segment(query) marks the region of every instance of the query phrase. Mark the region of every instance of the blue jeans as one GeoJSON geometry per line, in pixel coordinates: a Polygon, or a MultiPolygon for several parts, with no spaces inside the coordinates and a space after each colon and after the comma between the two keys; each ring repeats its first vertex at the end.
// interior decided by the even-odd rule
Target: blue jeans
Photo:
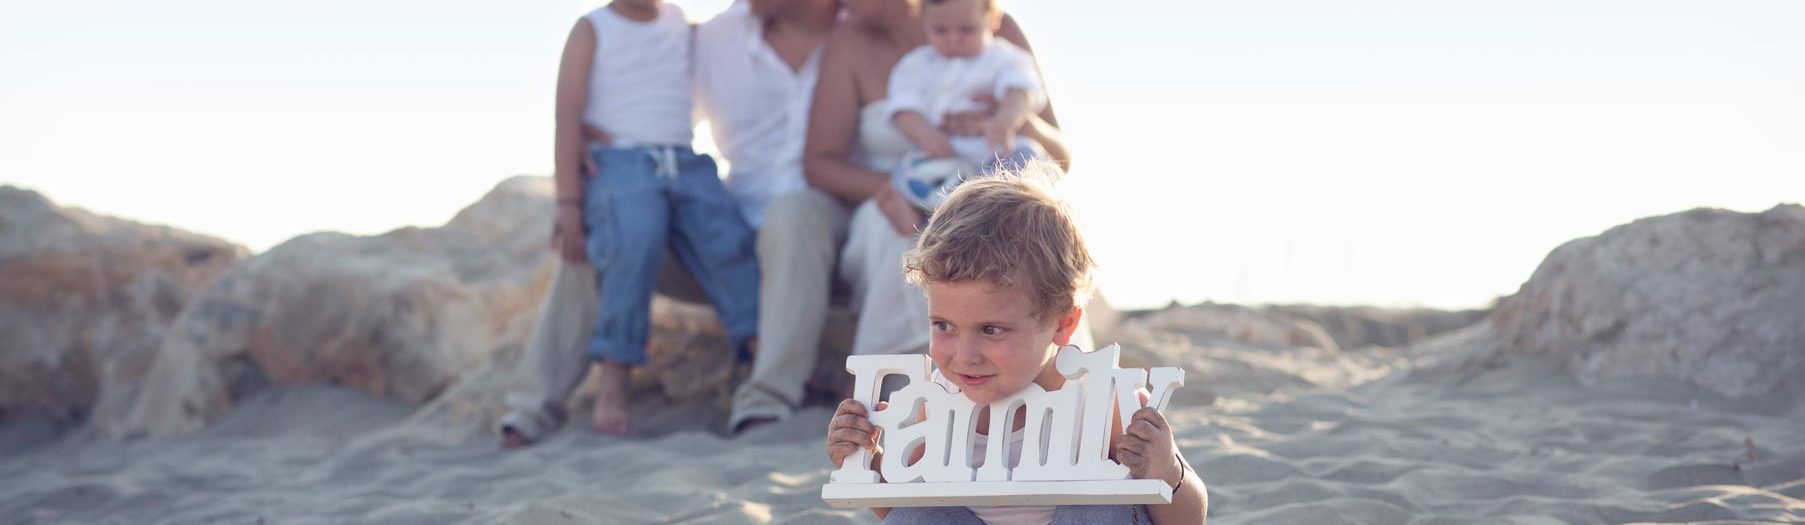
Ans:
{"type": "Polygon", "coordinates": [[[594,359],[632,365],[645,364],[651,298],[667,248],[689,269],[708,296],[735,352],[745,351],[746,342],[756,334],[759,276],[754,247],[754,235],[719,179],[714,159],[682,147],[636,147],[628,148],[592,148],[590,153],[599,171],[588,183],[584,199],[584,218],[588,231],[586,247],[598,280],[599,311],[588,353],[594,359]]]}

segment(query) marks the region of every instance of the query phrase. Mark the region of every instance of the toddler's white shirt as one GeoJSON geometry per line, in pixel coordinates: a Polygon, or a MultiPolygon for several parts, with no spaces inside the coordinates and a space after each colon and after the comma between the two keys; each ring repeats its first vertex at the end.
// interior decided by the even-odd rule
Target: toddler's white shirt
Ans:
{"type": "Polygon", "coordinates": [[[1002,39],[994,39],[977,56],[952,58],[941,55],[930,46],[922,46],[905,55],[892,70],[888,86],[888,117],[893,118],[898,112],[915,111],[937,126],[946,112],[974,109],[975,105],[970,99],[977,94],[988,93],[1000,100],[1010,89],[1021,89],[1028,93],[1030,112],[1037,112],[1046,105],[1046,97],[1032,55],[1002,39]]]}

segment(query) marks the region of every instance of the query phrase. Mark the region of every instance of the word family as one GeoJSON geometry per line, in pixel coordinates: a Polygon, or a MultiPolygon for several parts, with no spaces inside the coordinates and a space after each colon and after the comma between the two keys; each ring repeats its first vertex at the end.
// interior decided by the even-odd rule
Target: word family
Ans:
{"type": "Polygon", "coordinates": [[[988,404],[988,428],[978,429],[982,406],[932,380],[932,363],[926,355],[850,356],[846,367],[855,377],[853,398],[868,407],[875,406],[884,379],[895,374],[907,378],[907,385],[889,395],[887,408],[873,412],[869,420],[880,429],[882,456],[876,471],[866,450],[849,455],[823,488],[823,499],[839,507],[981,505],[1169,503],[1172,489],[1160,480],[1130,480],[1127,468],[1109,458],[1110,441],[1142,406],[1140,390],[1151,390],[1147,405],[1163,411],[1173,391],[1183,385],[1184,371],[1178,368],[1120,369],[1120,347],[1113,345],[1090,353],[1068,345],[1055,356],[1057,371],[1068,380],[1053,392],[1033,383],[1017,393],[988,404]],[[974,442],[981,429],[986,436],[1023,435],[1017,452],[1012,438],[988,439],[980,458],[973,455],[974,442]]]}

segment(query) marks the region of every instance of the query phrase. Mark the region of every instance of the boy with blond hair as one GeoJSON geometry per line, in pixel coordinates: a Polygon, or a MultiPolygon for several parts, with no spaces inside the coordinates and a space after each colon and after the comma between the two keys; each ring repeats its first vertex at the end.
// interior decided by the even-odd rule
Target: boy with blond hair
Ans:
{"type": "MultiPolygon", "coordinates": [[[[1058,349],[1068,344],[1083,315],[1083,303],[1089,292],[1093,261],[1066,205],[1046,188],[1056,169],[1037,161],[1024,170],[1031,175],[1006,174],[967,182],[953,191],[928,224],[904,263],[910,280],[922,286],[929,300],[930,357],[936,369],[931,380],[982,405],[1014,395],[1032,383],[1052,392],[1067,381],[1054,364],[1058,349]]],[[[1111,455],[1138,479],[1159,479],[1175,487],[1171,504],[1150,506],[1052,506],[873,508],[886,523],[1139,523],[1143,519],[1164,525],[1204,523],[1208,501],[1201,481],[1183,459],[1166,418],[1150,407],[1136,411],[1128,428],[1112,431],[1111,455]]],[[[828,458],[837,467],[857,449],[870,450],[874,456],[883,454],[866,407],[849,398],[840,404],[827,431],[828,458]]],[[[1010,465],[1019,464],[1024,422],[1020,417],[1013,425],[1010,465]]],[[[990,436],[976,435],[969,458],[983,458],[990,436]]],[[[974,428],[989,429],[989,410],[982,411],[974,428]]],[[[919,456],[920,448],[900,452],[919,456]]]]}

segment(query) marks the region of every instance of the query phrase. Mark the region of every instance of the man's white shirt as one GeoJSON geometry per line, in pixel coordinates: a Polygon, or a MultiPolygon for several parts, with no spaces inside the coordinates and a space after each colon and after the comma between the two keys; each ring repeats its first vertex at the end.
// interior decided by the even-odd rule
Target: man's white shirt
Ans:
{"type": "Polygon", "coordinates": [[[709,121],[715,143],[730,166],[726,185],[748,222],[756,229],[761,223],[766,204],[781,195],[807,188],[801,164],[809,109],[818,76],[821,46],[816,47],[799,71],[793,69],[765,42],[762,22],[752,14],[746,2],[737,2],[728,9],[695,29],[694,95],[700,117],[709,121]]]}

